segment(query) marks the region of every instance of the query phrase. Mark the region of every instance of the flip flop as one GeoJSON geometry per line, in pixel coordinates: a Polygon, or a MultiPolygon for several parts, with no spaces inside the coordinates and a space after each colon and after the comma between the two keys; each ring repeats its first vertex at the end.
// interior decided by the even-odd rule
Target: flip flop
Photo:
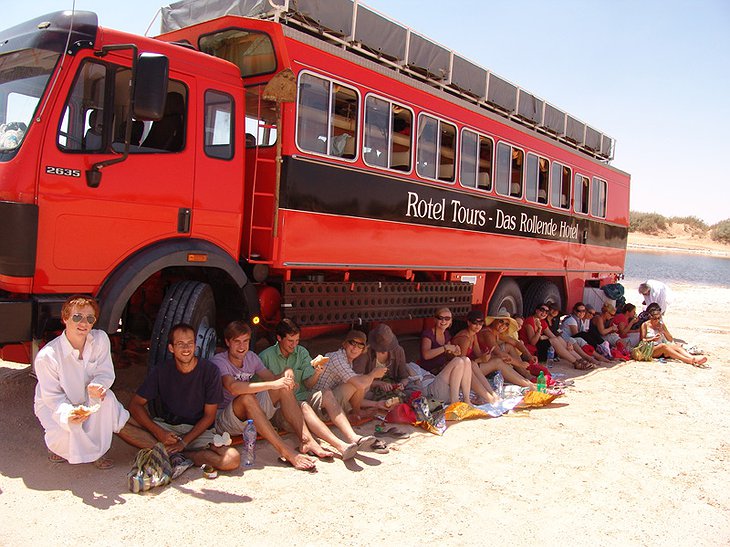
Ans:
{"type": "Polygon", "coordinates": [[[355,442],[358,448],[367,448],[373,446],[378,440],[373,436],[363,436],[355,442]]]}
{"type": "Polygon", "coordinates": [[[390,451],[386,444],[381,440],[376,440],[371,446],[371,450],[376,453],[381,454],[386,454],[390,451]]]}
{"type": "Polygon", "coordinates": [[[96,468],[102,470],[106,470],[110,469],[114,467],[114,461],[108,458],[102,456],[93,462],[96,468]]]}
{"type": "Polygon", "coordinates": [[[341,460],[346,461],[351,460],[357,453],[359,447],[357,443],[350,443],[341,454],[341,460]]]}
{"type": "Polygon", "coordinates": [[[384,437],[403,438],[409,437],[408,434],[399,430],[395,427],[391,427],[387,429],[382,431],[376,431],[373,436],[380,438],[384,437]]]}
{"type": "Polygon", "coordinates": [[[53,451],[48,451],[48,460],[53,463],[66,463],[67,461],[66,459],[59,455],[52,452],[53,451]]]}

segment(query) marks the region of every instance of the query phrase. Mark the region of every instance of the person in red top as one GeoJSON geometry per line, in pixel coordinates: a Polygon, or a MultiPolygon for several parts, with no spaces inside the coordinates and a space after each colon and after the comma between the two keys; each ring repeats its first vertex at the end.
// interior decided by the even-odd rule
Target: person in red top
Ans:
{"type": "Polygon", "coordinates": [[[630,303],[626,303],[623,307],[621,313],[615,315],[611,320],[611,324],[618,327],[618,333],[623,343],[629,347],[637,345],[640,339],[640,333],[637,327],[638,318],[636,312],[636,306],[630,303]]]}
{"type": "Polygon", "coordinates": [[[586,370],[595,368],[595,364],[584,359],[573,350],[572,344],[566,344],[564,340],[556,336],[549,328],[546,317],[550,310],[546,304],[537,306],[533,315],[525,319],[522,327],[519,332],[519,336],[531,354],[537,354],[539,362],[545,362],[547,358],[547,352],[550,345],[554,348],[557,355],[571,364],[578,370],[586,370]]]}

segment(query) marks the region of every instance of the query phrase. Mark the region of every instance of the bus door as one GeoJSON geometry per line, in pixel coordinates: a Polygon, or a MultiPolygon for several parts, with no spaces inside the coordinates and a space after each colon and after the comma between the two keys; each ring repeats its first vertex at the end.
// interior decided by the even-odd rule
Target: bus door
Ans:
{"type": "Polygon", "coordinates": [[[95,163],[120,156],[124,148],[123,140],[127,126],[131,70],[128,63],[114,63],[109,59],[121,57],[110,55],[102,60],[90,57],[82,60],[68,92],[56,102],[43,146],[38,188],[39,226],[37,271],[45,270],[46,274],[36,277],[36,291],[42,291],[44,281],[62,291],[93,290],[117,264],[139,248],[167,238],[188,237],[190,232],[194,167],[194,131],[190,129],[194,102],[189,99],[194,90],[171,70],[164,118],[154,122],[132,121],[130,153],[127,160],[102,168],[98,188],[88,184],[86,174],[95,163]]]}

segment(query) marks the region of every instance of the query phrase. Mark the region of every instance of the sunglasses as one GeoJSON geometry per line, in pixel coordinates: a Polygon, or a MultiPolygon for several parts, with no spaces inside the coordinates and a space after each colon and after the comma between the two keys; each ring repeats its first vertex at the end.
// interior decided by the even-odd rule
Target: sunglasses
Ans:
{"type": "Polygon", "coordinates": [[[174,347],[178,349],[184,349],[193,348],[196,346],[195,342],[177,342],[173,344],[174,347]]]}
{"type": "Polygon", "coordinates": [[[576,313],[582,313],[586,312],[586,309],[584,308],[580,309],[576,309],[576,313]]]}
{"type": "Polygon", "coordinates": [[[355,347],[362,349],[366,347],[366,344],[360,341],[354,340],[348,340],[348,344],[349,344],[355,347]]]}
{"type": "Polygon", "coordinates": [[[71,320],[75,323],[79,323],[85,320],[89,325],[93,325],[96,321],[96,317],[93,314],[85,315],[77,313],[71,316],[71,320]]]}
{"type": "Polygon", "coordinates": [[[435,316],[435,320],[436,319],[440,321],[448,321],[452,320],[452,317],[450,316],[435,316]]]}
{"type": "Polygon", "coordinates": [[[469,322],[475,325],[480,325],[484,324],[484,320],[480,319],[476,319],[478,320],[471,321],[469,322]]]}
{"type": "Polygon", "coordinates": [[[548,308],[541,307],[537,309],[537,311],[547,313],[549,311],[548,308]]]}
{"type": "Polygon", "coordinates": [[[496,323],[498,325],[509,325],[509,321],[505,320],[497,320],[496,323]]]}

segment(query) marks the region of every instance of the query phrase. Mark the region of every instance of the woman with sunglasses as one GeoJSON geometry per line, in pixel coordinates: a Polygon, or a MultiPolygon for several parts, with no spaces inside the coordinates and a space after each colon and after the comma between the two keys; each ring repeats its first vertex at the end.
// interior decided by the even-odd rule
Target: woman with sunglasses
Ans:
{"type": "Polygon", "coordinates": [[[477,380],[474,384],[478,383],[486,387],[491,391],[491,387],[486,379],[486,375],[490,374],[499,370],[507,382],[523,387],[535,389],[534,385],[527,380],[510,365],[498,357],[492,355],[492,347],[487,346],[481,347],[478,341],[478,333],[483,330],[485,320],[482,312],[478,310],[472,310],[467,316],[467,327],[454,336],[453,342],[459,346],[461,355],[470,359],[473,375],[477,380]]]}
{"type": "Polygon", "coordinates": [[[125,426],[130,414],[118,401],[110,388],[115,378],[108,335],[102,330],[91,330],[99,314],[99,306],[94,299],[75,294],[67,299],[61,308],[61,318],[66,330],[42,348],[35,359],[34,366],[38,381],[35,394],[34,407],[35,413],[44,429],[49,461],[56,463],[93,463],[99,469],[113,468],[113,461],[104,456],[111,446],[113,433],[117,433],[125,426]]]}
{"type": "Polygon", "coordinates": [[[451,343],[451,335],[448,329],[454,319],[450,308],[440,308],[435,315],[436,322],[432,328],[424,330],[421,335],[421,367],[427,371],[435,375],[440,385],[445,386],[436,397],[448,402],[456,402],[460,400],[459,393],[461,391],[464,402],[470,403],[469,397],[472,390],[485,402],[496,402],[498,398],[487,381],[468,357],[462,356],[461,349],[458,345],[451,343]],[[448,390],[448,400],[445,399],[448,390]]]}
{"type": "Polygon", "coordinates": [[[580,356],[571,344],[566,344],[564,340],[555,335],[549,328],[546,318],[550,310],[546,304],[541,304],[536,307],[534,314],[526,319],[519,333],[520,338],[531,353],[536,354],[540,363],[546,362],[548,349],[551,345],[559,357],[565,360],[579,370],[589,370],[595,368],[596,364],[588,359],[580,356]]]}
{"type": "Polygon", "coordinates": [[[706,364],[708,357],[697,358],[688,353],[683,347],[676,343],[663,321],[661,308],[657,305],[655,308],[647,309],[649,312],[649,319],[642,324],[640,329],[641,335],[641,340],[650,342],[653,346],[653,350],[652,357],[657,358],[663,357],[677,359],[685,363],[702,368],[708,368],[706,364]]]}

